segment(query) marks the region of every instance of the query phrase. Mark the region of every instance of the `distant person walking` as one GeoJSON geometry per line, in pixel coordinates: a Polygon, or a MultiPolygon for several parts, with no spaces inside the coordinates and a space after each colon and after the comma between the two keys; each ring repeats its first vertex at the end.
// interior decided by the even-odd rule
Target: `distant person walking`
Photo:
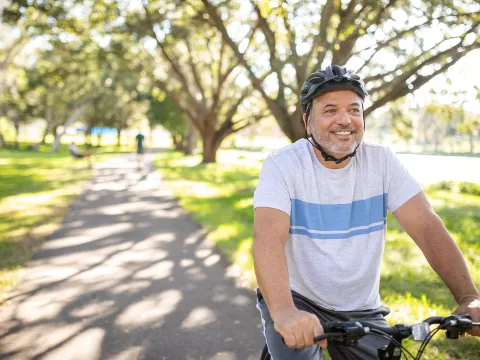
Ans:
{"type": "Polygon", "coordinates": [[[143,164],[144,144],[144,139],[145,139],[144,135],[139,132],[136,136],[135,138],[136,140],[136,153],[137,167],[140,168],[143,164]]]}
{"type": "Polygon", "coordinates": [[[143,134],[139,133],[136,136],[137,147],[136,152],[138,154],[144,154],[144,138],[145,138],[143,134]]]}

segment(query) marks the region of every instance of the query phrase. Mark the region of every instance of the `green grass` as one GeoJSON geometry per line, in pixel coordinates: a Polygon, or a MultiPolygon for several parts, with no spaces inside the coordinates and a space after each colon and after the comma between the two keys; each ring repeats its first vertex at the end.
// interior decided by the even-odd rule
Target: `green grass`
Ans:
{"type": "MultiPolygon", "coordinates": [[[[48,153],[46,147],[37,152],[22,150],[0,150],[0,300],[4,298],[15,282],[18,272],[22,268],[45,237],[51,233],[63,218],[70,204],[81,192],[86,179],[90,177],[92,172],[88,167],[88,162],[81,160],[75,160],[62,147],[60,153],[48,153]]],[[[105,157],[108,153],[101,153],[95,155],[95,161],[105,157]]]]}
{"type": "MultiPolygon", "coordinates": [[[[202,224],[209,232],[209,236],[230,259],[239,266],[245,283],[252,287],[255,286],[251,248],[253,241],[253,203],[252,199],[264,154],[244,151],[221,150],[218,155],[218,164],[198,165],[201,159],[199,155],[186,157],[177,152],[157,153],[156,163],[181,205],[191,213],[195,220],[202,224]]],[[[414,323],[434,314],[439,315],[446,315],[455,309],[455,302],[449,291],[438,276],[429,266],[420,251],[413,242],[403,231],[390,212],[388,218],[387,240],[381,276],[381,294],[384,304],[390,307],[392,311],[387,320],[391,323],[414,323]]],[[[475,194],[477,186],[462,184],[445,189],[446,186],[433,185],[426,189],[426,194],[465,255],[469,268],[478,288],[480,287],[480,196],[467,194],[469,188],[475,194]],[[463,192],[457,189],[468,189],[463,192]]],[[[447,341],[443,335],[435,337],[422,359],[477,359],[480,352],[480,339],[467,337],[459,341],[447,341]]],[[[406,343],[410,350],[418,348],[418,344],[410,341],[406,343]]]]}

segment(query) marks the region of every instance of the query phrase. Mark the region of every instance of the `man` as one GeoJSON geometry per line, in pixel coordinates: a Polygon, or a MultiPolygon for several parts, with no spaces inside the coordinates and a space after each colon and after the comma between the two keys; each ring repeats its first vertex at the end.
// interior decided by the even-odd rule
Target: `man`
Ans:
{"type": "Polygon", "coordinates": [[[140,133],[139,132],[136,136],[136,142],[137,144],[136,153],[140,155],[143,154],[144,154],[144,144],[143,146],[144,139],[144,135],[140,133]]]}
{"type": "Polygon", "coordinates": [[[73,157],[78,158],[84,158],[92,156],[90,152],[81,152],[77,146],[76,147],[75,142],[72,142],[68,149],[73,157]]]}
{"type": "MultiPolygon", "coordinates": [[[[322,359],[322,348],[327,347],[332,359],[377,359],[377,347],[387,343],[384,339],[372,336],[363,337],[356,348],[343,347],[324,340],[317,345],[313,345],[313,338],[324,333],[320,321],[367,320],[382,325],[387,325],[384,317],[390,310],[382,305],[379,297],[380,267],[386,236],[386,214],[389,209],[420,248],[433,268],[448,286],[459,305],[457,312],[471,314],[474,321],[480,321],[480,296],[472,281],[460,250],[428,202],[419,184],[413,179],[391,151],[385,147],[362,142],[365,127],[363,115],[364,101],[367,93],[360,77],[340,66],[333,65],[311,74],[301,89],[301,103],[307,138],[272,153],[264,161],[254,199],[255,212],[253,253],[258,286],[258,307],[261,313],[267,344],[274,360],[322,359]]],[[[479,336],[480,332],[476,330],[471,334],[479,336]]]]}
{"type": "Polygon", "coordinates": [[[90,168],[92,167],[91,156],[92,154],[89,152],[81,152],[77,146],[76,147],[75,142],[72,142],[68,149],[69,149],[70,154],[75,158],[81,159],[86,158],[88,161],[88,167],[90,168]]]}

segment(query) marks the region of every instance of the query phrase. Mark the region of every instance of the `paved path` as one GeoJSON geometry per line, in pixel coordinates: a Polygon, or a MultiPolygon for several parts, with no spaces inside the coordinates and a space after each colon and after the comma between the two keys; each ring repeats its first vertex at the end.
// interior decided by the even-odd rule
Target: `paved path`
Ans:
{"type": "Polygon", "coordinates": [[[6,305],[0,308],[0,358],[4,359],[121,360],[132,359],[183,360],[216,359],[233,360],[258,359],[263,345],[263,337],[252,292],[235,286],[234,280],[227,275],[227,264],[205,239],[205,233],[173,199],[151,163],[152,154],[146,154],[146,165],[138,171],[133,155],[117,157],[106,163],[98,166],[83,195],[74,203],[61,228],[50,237],[36,254],[23,275],[23,279],[6,305]]]}

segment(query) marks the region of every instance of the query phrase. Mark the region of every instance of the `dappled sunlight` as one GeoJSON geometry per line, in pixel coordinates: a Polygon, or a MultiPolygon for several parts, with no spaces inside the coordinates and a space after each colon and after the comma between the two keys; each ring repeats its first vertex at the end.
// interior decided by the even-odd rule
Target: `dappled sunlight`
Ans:
{"type": "Polygon", "coordinates": [[[127,307],[117,318],[116,323],[120,328],[127,329],[134,328],[140,326],[146,326],[152,324],[161,324],[161,320],[167,315],[173,312],[183,297],[182,293],[178,290],[170,289],[158,294],[154,294],[135,303],[127,307]]]}
{"type": "Polygon", "coordinates": [[[53,358],[64,359],[72,358],[73,359],[77,359],[102,360],[102,345],[106,334],[104,329],[100,328],[90,328],[76,335],[75,337],[63,344],[63,347],[49,352],[49,357],[53,358]]]}
{"type": "Polygon", "coordinates": [[[138,249],[134,251],[128,251],[122,252],[115,254],[108,259],[105,264],[113,266],[121,266],[138,263],[144,263],[145,259],[147,259],[150,261],[158,261],[163,259],[167,256],[167,252],[163,251],[159,251],[158,253],[152,252],[151,249],[138,249]]]}
{"type": "Polygon", "coordinates": [[[203,263],[206,267],[210,267],[216,264],[220,261],[221,258],[219,254],[213,254],[204,259],[203,263]]]}
{"type": "Polygon", "coordinates": [[[177,209],[164,209],[166,210],[161,209],[157,209],[151,212],[151,216],[155,218],[165,218],[174,219],[183,214],[184,212],[185,211],[179,208],[175,208],[177,209]]]}
{"type": "Polygon", "coordinates": [[[104,264],[101,266],[97,266],[82,272],[74,277],[76,281],[80,281],[85,284],[89,284],[98,283],[100,278],[102,281],[100,284],[104,282],[124,279],[130,275],[130,270],[126,269],[121,266],[117,266],[112,264],[104,264]]]}
{"type": "Polygon", "coordinates": [[[393,295],[383,299],[385,303],[387,303],[391,311],[387,318],[390,324],[399,323],[413,324],[418,323],[431,316],[446,316],[450,314],[450,311],[444,307],[428,301],[425,295],[423,295],[419,298],[412,297],[412,294],[408,292],[402,296],[398,295],[393,295]]]}
{"type": "Polygon", "coordinates": [[[133,224],[128,222],[122,223],[116,223],[108,225],[103,225],[95,227],[85,229],[81,229],[71,232],[75,235],[79,234],[92,239],[98,239],[113,235],[120,234],[133,228],[133,224]]]}
{"type": "Polygon", "coordinates": [[[243,295],[236,295],[235,297],[231,299],[231,303],[238,306],[247,306],[252,304],[252,299],[243,295]]]}
{"type": "Polygon", "coordinates": [[[94,213],[108,215],[120,215],[141,210],[141,211],[150,210],[156,209],[156,205],[145,201],[136,201],[138,202],[133,202],[121,204],[113,205],[97,208],[92,212],[94,213]]]}
{"type": "Polygon", "coordinates": [[[143,350],[144,349],[140,346],[131,346],[131,347],[124,350],[120,353],[110,358],[112,360],[126,360],[137,359],[141,359],[141,354],[143,350]]]}
{"type": "Polygon", "coordinates": [[[144,249],[154,248],[163,243],[170,243],[174,241],[175,241],[175,234],[171,232],[164,232],[166,233],[155,234],[141,241],[143,242],[135,244],[135,248],[144,249]]]}
{"type": "Polygon", "coordinates": [[[179,263],[180,267],[185,268],[191,266],[195,263],[195,260],[194,260],[190,258],[186,259],[182,259],[179,263]]]}
{"type": "Polygon", "coordinates": [[[82,319],[101,316],[102,317],[110,315],[116,310],[115,301],[112,299],[107,299],[103,300],[97,299],[99,300],[94,300],[86,304],[81,305],[70,312],[70,316],[77,318],[82,319]]]}
{"type": "Polygon", "coordinates": [[[131,281],[123,283],[118,284],[118,283],[114,285],[109,287],[109,291],[113,294],[117,295],[134,294],[142,291],[146,289],[150,286],[151,286],[151,282],[147,280],[139,280],[137,281],[131,281]]]}
{"type": "MultiPolygon", "coordinates": [[[[67,246],[74,246],[83,244],[87,243],[91,241],[95,241],[98,239],[83,235],[79,235],[77,236],[73,236],[61,238],[49,241],[44,244],[43,247],[44,250],[48,249],[51,250],[56,249],[63,248],[67,246]]],[[[97,237],[100,238],[101,236],[97,237]]]]}
{"type": "Polygon", "coordinates": [[[222,240],[237,236],[240,232],[240,228],[238,223],[232,222],[234,223],[224,224],[219,224],[217,228],[211,231],[210,236],[211,239],[217,242],[222,240]]]}
{"type": "Polygon", "coordinates": [[[49,265],[41,265],[36,267],[36,271],[30,275],[29,279],[29,283],[34,283],[34,285],[39,285],[43,283],[46,283],[54,281],[58,281],[69,277],[73,275],[77,272],[77,268],[73,265],[67,266],[61,266],[57,265],[53,268],[49,265]]]}
{"type": "Polygon", "coordinates": [[[184,240],[184,244],[189,245],[191,245],[197,243],[202,237],[206,235],[206,231],[204,229],[200,229],[192,233],[184,240]]]}
{"type": "Polygon", "coordinates": [[[253,198],[254,197],[250,198],[241,199],[234,204],[234,207],[237,209],[243,209],[248,208],[253,209],[253,198]]]}
{"type": "Polygon", "coordinates": [[[210,309],[206,307],[197,307],[190,312],[182,323],[180,328],[187,329],[193,329],[205,326],[216,321],[217,318],[214,312],[210,309]]]}
{"type": "Polygon", "coordinates": [[[200,259],[206,258],[207,257],[211,254],[213,250],[210,248],[202,248],[204,249],[199,249],[195,251],[195,256],[200,259]]]}
{"type": "Polygon", "coordinates": [[[147,279],[156,280],[165,279],[172,275],[172,270],[174,266],[174,262],[170,260],[165,260],[154,264],[136,273],[134,276],[135,279],[147,279]]]}
{"type": "Polygon", "coordinates": [[[176,180],[174,186],[175,187],[184,190],[188,194],[197,198],[208,198],[218,196],[221,192],[221,190],[210,187],[209,184],[199,182],[191,181],[182,181],[176,180]]]}
{"type": "Polygon", "coordinates": [[[81,331],[84,326],[80,323],[67,324],[63,323],[53,323],[36,325],[34,322],[31,326],[27,327],[21,332],[9,334],[2,340],[2,351],[7,351],[25,353],[32,355],[39,354],[48,350],[49,348],[54,347],[73,337],[81,331]]]}
{"type": "Polygon", "coordinates": [[[63,308],[64,304],[62,300],[52,301],[51,293],[47,294],[38,294],[26,300],[21,306],[17,308],[16,316],[20,319],[29,319],[30,322],[37,322],[41,320],[55,319],[59,315],[63,308]],[[41,309],[41,311],[37,310],[41,309]]]}
{"type": "Polygon", "coordinates": [[[203,271],[201,267],[195,266],[196,267],[191,267],[186,270],[185,273],[188,278],[193,281],[202,281],[206,279],[208,277],[207,276],[203,271]]]}
{"type": "MultiPolygon", "coordinates": [[[[8,311],[0,312],[1,331],[0,344],[2,351],[11,351],[15,358],[69,358],[76,355],[83,359],[113,359],[154,358],[229,359],[251,359],[260,353],[263,341],[253,293],[236,287],[232,273],[226,276],[221,254],[214,248],[206,230],[190,220],[190,216],[155,179],[146,172],[135,177],[115,169],[103,168],[107,176],[100,175],[88,186],[86,191],[72,207],[61,228],[57,230],[37,253],[21,283],[5,304],[8,311]],[[117,192],[113,183],[120,183],[125,189],[117,192]],[[173,352],[164,355],[165,343],[173,352]],[[198,353],[197,342],[205,343],[198,353]],[[209,336],[198,337],[197,330],[209,336]],[[178,356],[177,350],[183,352],[182,358],[178,356]]],[[[241,192],[240,199],[249,196],[241,192]]]]}

